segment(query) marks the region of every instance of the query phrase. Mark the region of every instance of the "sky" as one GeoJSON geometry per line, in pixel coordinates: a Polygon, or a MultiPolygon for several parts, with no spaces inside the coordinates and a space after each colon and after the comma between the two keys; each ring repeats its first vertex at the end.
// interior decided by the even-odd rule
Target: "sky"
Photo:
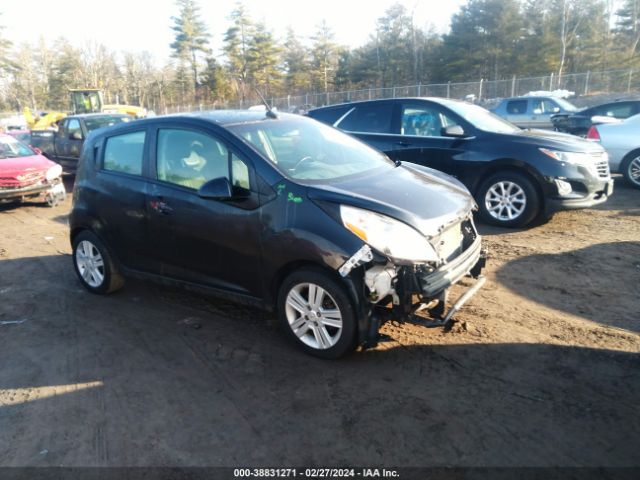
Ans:
{"type": "MultiPolygon", "coordinates": [[[[170,55],[169,45],[173,39],[170,17],[179,14],[174,0],[0,0],[0,26],[4,26],[3,36],[15,43],[36,42],[41,35],[51,45],[58,36],[64,36],[77,47],[98,41],[114,51],[150,52],[158,62],[164,62],[170,55]]],[[[333,31],[337,42],[353,48],[364,44],[374,30],[375,22],[395,0],[324,0],[316,1],[294,0],[243,0],[250,14],[256,20],[263,20],[277,38],[284,39],[287,26],[291,26],[304,39],[312,35],[321,19],[325,19],[333,31]]],[[[442,34],[448,30],[451,17],[466,0],[398,0],[413,12],[418,26],[432,25],[442,34]]],[[[220,50],[224,31],[229,27],[228,15],[234,8],[235,0],[199,0],[203,17],[211,35],[211,44],[215,52],[220,50]]]]}

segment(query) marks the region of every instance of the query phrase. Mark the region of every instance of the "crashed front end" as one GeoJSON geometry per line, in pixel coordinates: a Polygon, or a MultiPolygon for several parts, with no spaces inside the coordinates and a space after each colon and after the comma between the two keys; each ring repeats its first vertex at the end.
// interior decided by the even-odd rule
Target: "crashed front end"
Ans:
{"type": "Polygon", "coordinates": [[[18,174],[4,174],[0,173],[0,203],[5,203],[19,201],[41,201],[53,206],[61,202],[66,197],[66,191],[62,179],[62,168],[51,168],[47,170],[39,171],[22,172],[18,174]]]}
{"type": "MultiPolygon", "coordinates": [[[[379,328],[388,321],[407,322],[430,327],[445,326],[450,322],[454,313],[481,288],[485,281],[482,271],[486,262],[486,252],[482,246],[482,240],[473,222],[472,211],[439,227],[431,235],[422,237],[434,249],[430,258],[415,260],[395,256],[393,251],[374,248],[367,243],[343,264],[338,273],[343,277],[350,277],[360,285],[363,301],[361,306],[360,343],[366,348],[376,347],[380,337],[379,328]],[[448,289],[467,276],[476,280],[447,311],[446,304],[448,289]],[[428,313],[430,318],[425,318],[424,313],[428,313]]],[[[353,231],[353,225],[345,225],[353,231]]]]}

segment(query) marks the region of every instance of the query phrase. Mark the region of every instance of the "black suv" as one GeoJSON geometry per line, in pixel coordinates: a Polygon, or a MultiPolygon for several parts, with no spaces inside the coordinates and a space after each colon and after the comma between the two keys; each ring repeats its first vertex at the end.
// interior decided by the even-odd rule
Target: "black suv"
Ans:
{"type": "Polygon", "coordinates": [[[303,349],[321,357],[338,357],[359,345],[376,346],[379,326],[387,320],[428,322],[415,314],[417,308],[430,313],[435,323],[445,324],[458,307],[482,285],[484,258],[472,218],[473,200],[464,186],[448,176],[420,166],[400,166],[360,141],[311,119],[295,115],[243,111],[207,113],[148,119],[97,131],[87,138],[78,170],[70,219],[73,265],[83,285],[92,293],[109,293],[122,286],[124,276],[148,277],[275,309],[286,332],[303,349]],[[445,305],[447,289],[467,274],[479,279],[446,314],[445,305]]]}
{"type": "Polygon", "coordinates": [[[625,100],[594,106],[580,111],[576,113],[564,113],[552,115],[551,120],[556,131],[564,132],[585,137],[592,125],[603,123],[608,123],[614,120],[620,120],[625,119],[640,113],[640,100],[625,100]]]}
{"type": "Polygon", "coordinates": [[[469,188],[478,203],[481,216],[486,222],[505,227],[523,227],[542,214],[546,216],[559,209],[589,207],[604,202],[613,191],[613,183],[610,177],[607,154],[601,146],[569,135],[537,130],[523,130],[478,106],[459,101],[436,98],[404,98],[352,103],[314,109],[308,112],[309,116],[348,132],[394,159],[423,165],[445,172],[458,178],[469,188]]]}

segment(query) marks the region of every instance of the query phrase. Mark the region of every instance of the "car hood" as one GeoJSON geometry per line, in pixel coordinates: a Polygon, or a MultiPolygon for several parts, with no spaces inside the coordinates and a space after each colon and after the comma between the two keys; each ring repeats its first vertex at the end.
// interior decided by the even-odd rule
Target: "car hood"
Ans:
{"type": "Polygon", "coordinates": [[[547,130],[526,129],[514,134],[504,134],[508,139],[517,142],[530,144],[539,147],[555,149],[563,151],[593,153],[602,152],[603,150],[601,146],[595,143],[573,135],[547,130]]]}
{"type": "Polygon", "coordinates": [[[452,177],[428,168],[415,165],[404,164],[391,170],[373,172],[363,177],[332,182],[330,185],[313,185],[309,191],[309,196],[312,200],[337,204],[345,204],[377,212],[397,219],[410,225],[428,237],[437,235],[448,226],[469,216],[475,205],[473,198],[465,187],[452,177]]]}
{"type": "Polygon", "coordinates": [[[23,175],[35,172],[44,172],[56,164],[45,157],[41,155],[34,155],[15,158],[0,158],[0,177],[5,178],[16,178],[23,175]]]}

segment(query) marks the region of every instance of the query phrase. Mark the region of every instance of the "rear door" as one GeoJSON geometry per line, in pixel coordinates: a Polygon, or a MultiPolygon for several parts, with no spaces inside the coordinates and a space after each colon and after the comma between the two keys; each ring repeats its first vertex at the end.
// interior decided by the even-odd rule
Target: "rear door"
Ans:
{"type": "Polygon", "coordinates": [[[149,254],[153,257],[156,273],[179,280],[255,296],[260,294],[260,239],[259,220],[260,214],[258,194],[254,193],[256,182],[253,165],[232,147],[223,131],[214,132],[190,126],[171,125],[155,129],[151,156],[151,178],[147,199],[147,207],[149,222],[149,254]],[[235,191],[243,194],[245,198],[225,201],[200,198],[197,193],[198,188],[208,181],[220,177],[229,179],[235,191]]]}
{"type": "Polygon", "coordinates": [[[145,204],[147,183],[145,176],[147,168],[144,161],[145,153],[148,149],[147,144],[148,133],[146,127],[107,137],[98,148],[96,155],[96,177],[92,184],[92,194],[96,197],[91,203],[95,208],[103,226],[102,236],[124,266],[136,270],[145,271],[149,269],[147,250],[147,225],[145,204]]]}
{"type": "Polygon", "coordinates": [[[394,101],[379,101],[375,102],[356,104],[341,117],[334,125],[344,131],[350,133],[374,148],[385,153],[391,158],[395,158],[396,148],[401,140],[394,133],[394,126],[397,122],[398,111],[398,102],[394,101]]]}
{"type": "Polygon", "coordinates": [[[506,111],[506,119],[512,123],[522,128],[528,128],[530,124],[529,104],[529,100],[525,99],[514,99],[512,100],[508,100],[505,107],[506,111]]]}

